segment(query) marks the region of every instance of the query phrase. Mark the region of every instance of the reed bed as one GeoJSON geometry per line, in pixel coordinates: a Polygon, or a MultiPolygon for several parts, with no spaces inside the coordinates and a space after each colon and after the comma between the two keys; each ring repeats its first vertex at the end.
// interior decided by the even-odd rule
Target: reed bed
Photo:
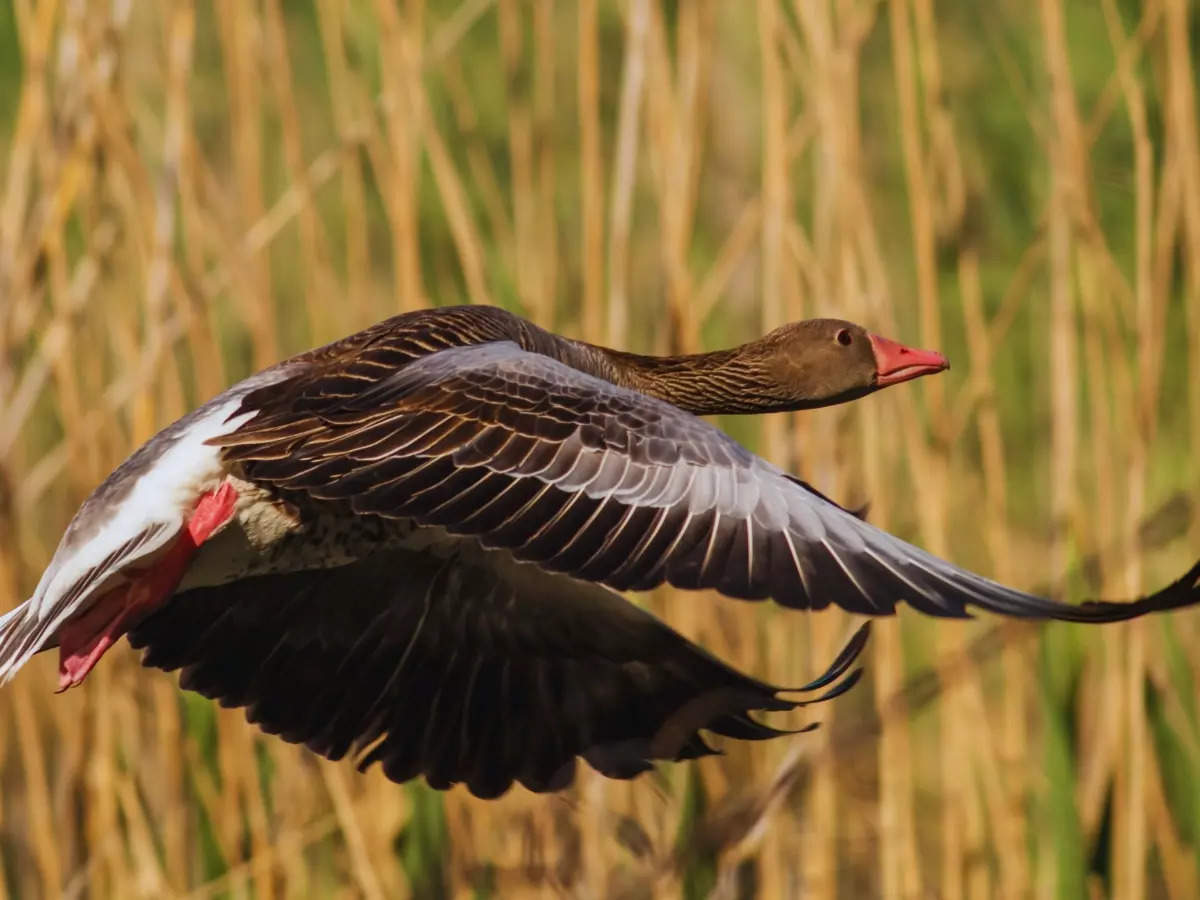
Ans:
{"type": "MultiPolygon", "coordinates": [[[[255,368],[398,311],[457,302],[500,303],[567,334],[641,351],[687,351],[739,342],[792,318],[834,314],[951,355],[954,370],[836,410],[720,423],[749,445],[895,532],[1013,585],[1063,594],[1131,595],[1182,572],[1200,547],[1200,463],[1200,192],[1194,10],[1185,0],[963,4],[930,0],[519,2],[515,0],[0,1],[0,609],[28,595],[76,504],[132,448],[184,411],[255,368]]],[[[617,784],[586,773],[560,797],[512,791],[497,803],[390,783],[277,742],[116,650],[79,690],[53,698],[54,659],[38,659],[0,694],[0,892],[12,897],[535,896],[624,897],[1194,897],[1200,894],[1200,619],[1192,612],[1102,629],[927,620],[908,613],[876,627],[865,685],[818,714],[826,728],[617,784]]],[[[782,684],[803,681],[830,657],[853,623],[836,610],[813,616],[664,590],[641,599],[674,625],[742,668],[782,684]]]]}

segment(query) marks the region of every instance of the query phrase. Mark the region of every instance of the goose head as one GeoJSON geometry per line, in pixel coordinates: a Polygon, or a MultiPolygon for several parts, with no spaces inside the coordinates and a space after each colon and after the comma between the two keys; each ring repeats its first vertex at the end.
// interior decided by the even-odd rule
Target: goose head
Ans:
{"type": "Polygon", "coordinates": [[[831,405],[855,399],[885,387],[943,371],[950,367],[949,360],[939,352],[914,348],[870,332],[856,323],[835,319],[811,319],[784,325],[744,348],[750,370],[758,368],[757,387],[766,389],[764,401],[776,400],[775,411],[802,409],[831,405]]]}
{"type": "Polygon", "coordinates": [[[913,348],[870,332],[855,323],[834,319],[812,319],[789,323],[756,340],[730,349],[682,356],[654,357],[603,350],[613,365],[613,376],[617,381],[663,399],[694,414],[736,414],[792,411],[826,406],[853,400],[885,387],[949,369],[949,361],[939,352],[913,348]]]}

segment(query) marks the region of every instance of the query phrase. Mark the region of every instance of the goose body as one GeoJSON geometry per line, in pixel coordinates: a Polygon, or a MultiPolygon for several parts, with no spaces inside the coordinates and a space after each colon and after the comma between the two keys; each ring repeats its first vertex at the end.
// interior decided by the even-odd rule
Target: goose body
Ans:
{"type": "MultiPolygon", "coordinates": [[[[907,348],[835,319],[794,323],[742,348],[690,357],[643,357],[567,340],[497,308],[459,307],[404,314],[254,375],[163,430],[120,466],[80,508],[31,598],[0,619],[0,680],[9,678],[37,651],[60,648],[60,690],[79,684],[111,644],[127,633],[148,666],[182,670],[181,685],[246,710],[262,728],[334,759],[354,750],[399,782],[423,773],[438,788],[464,781],[475,794],[494,797],[516,780],[537,791],[567,784],[578,756],[613,777],[630,777],[659,759],[687,759],[710,752],[701,729],[748,740],[782,733],[751,718],[752,711],[792,709],[804,701],[727,666],[614,592],[665,584],[814,609],[833,603],[862,614],[891,614],[902,600],[932,616],[964,616],[971,607],[1014,616],[1104,622],[1197,603],[1199,566],[1163,591],[1129,603],[1062,604],[998,585],[882,532],[742,447],[696,414],[801,409],[845,401],[948,366],[939,354],[907,348]]],[[[833,697],[853,684],[864,630],[809,688],[833,697]]]]}

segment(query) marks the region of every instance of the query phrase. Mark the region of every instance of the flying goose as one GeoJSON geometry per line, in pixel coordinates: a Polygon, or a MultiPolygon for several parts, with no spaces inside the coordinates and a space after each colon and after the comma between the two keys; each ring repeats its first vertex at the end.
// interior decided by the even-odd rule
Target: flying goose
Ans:
{"type": "MultiPolygon", "coordinates": [[[[563,338],[499,308],[470,306],[409,312],[255,374],[162,430],[112,473],[80,507],[31,597],[0,619],[0,682],[11,677],[34,653],[59,647],[59,690],[79,685],[108,648],[125,633],[149,666],[182,671],[180,685],[246,711],[261,728],[335,760],[355,751],[363,768],[376,760],[397,783],[422,774],[436,788],[463,782],[477,796],[497,796],[516,780],[535,791],[556,790],[571,781],[577,756],[612,777],[632,777],[658,759],[688,759],[711,752],[700,730],[748,740],[781,734],[749,714],[799,706],[784,690],[737,672],[614,592],[670,585],[814,610],[833,604],[867,615],[890,615],[902,601],[930,615],[962,617],[972,608],[1019,617],[1105,623],[1198,602],[1200,564],[1167,589],[1130,603],[1063,604],[1013,590],[939,559],[873,526],[747,450],[697,415],[807,409],[837,403],[949,367],[941,353],[912,349],[836,319],[801,320],[733,350],[666,358],[630,354],[563,338]]],[[[823,676],[803,688],[827,700],[852,686],[866,631],[860,630],[823,676]]]]}

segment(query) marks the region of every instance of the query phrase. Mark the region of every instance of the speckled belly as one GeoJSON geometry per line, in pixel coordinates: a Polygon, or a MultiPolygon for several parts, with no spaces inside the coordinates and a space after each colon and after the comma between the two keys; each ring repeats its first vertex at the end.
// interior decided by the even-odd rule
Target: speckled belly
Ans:
{"type": "Polygon", "coordinates": [[[421,526],[405,518],[394,519],[335,511],[313,505],[302,510],[269,496],[260,489],[240,481],[235,484],[242,499],[231,522],[201,547],[178,587],[177,592],[199,587],[217,585],[259,575],[331,568],[352,563],[388,546],[450,553],[462,542],[439,528],[421,526]]]}

